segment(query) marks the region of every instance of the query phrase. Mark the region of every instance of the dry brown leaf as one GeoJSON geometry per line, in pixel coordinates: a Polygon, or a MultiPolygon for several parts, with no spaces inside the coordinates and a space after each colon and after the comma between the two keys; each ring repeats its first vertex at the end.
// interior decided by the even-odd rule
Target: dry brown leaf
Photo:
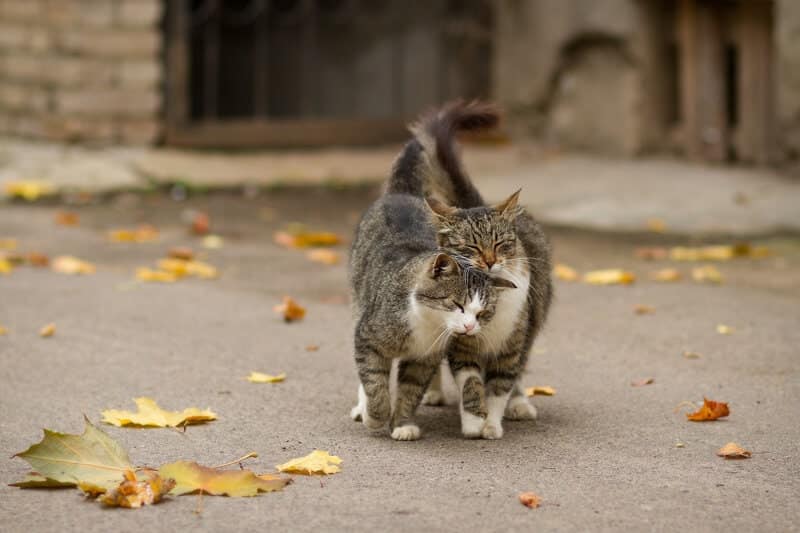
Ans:
{"type": "Polygon", "coordinates": [[[342,459],[336,456],[330,455],[329,452],[321,450],[315,450],[304,457],[293,459],[283,464],[275,466],[279,472],[308,475],[319,474],[327,475],[337,473],[341,470],[339,466],[342,462],[342,459]]]}
{"type": "Polygon", "coordinates": [[[646,221],[646,226],[649,231],[656,233],[664,233],[667,229],[667,225],[665,221],[659,218],[651,218],[646,221]]]}
{"type": "Polygon", "coordinates": [[[687,359],[698,359],[702,357],[702,355],[696,352],[690,351],[684,351],[683,353],[683,357],[687,359]]]}
{"type": "Polygon", "coordinates": [[[68,211],[58,211],[55,216],[55,220],[56,224],[63,226],[75,226],[79,225],[79,216],[77,213],[68,211]]]}
{"type": "Polygon", "coordinates": [[[519,500],[521,504],[529,508],[535,508],[539,507],[541,502],[539,497],[535,493],[531,492],[525,492],[519,494],[519,500]]]}
{"type": "MultiPolygon", "coordinates": [[[[107,506],[113,507],[136,508],[157,503],[171,490],[175,487],[175,480],[162,478],[156,470],[141,470],[138,477],[133,471],[129,470],[124,473],[125,480],[117,487],[104,493],[100,499],[101,503],[107,506]]],[[[79,488],[86,491],[79,483],[79,488]]]]}
{"type": "Polygon", "coordinates": [[[729,409],[727,403],[710,400],[704,398],[704,404],[697,412],[685,414],[689,421],[712,421],[729,415],[729,409]]]}
{"type": "Polygon", "coordinates": [[[86,274],[91,274],[95,272],[95,266],[88,262],[84,261],[72,256],[57,256],[51,263],[51,269],[56,272],[73,275],[86,274]]]}
{"type": "Polygon", "coordinates": [[[139,281],[148,282],[173,283],[179,278],[173,273],[161,270],[155,270],[145,267],[141,267],[136,270],[136,277],[139,281]]]}
{"type": "Polygon", "coordinates": [[[282,304],[276,305],[273,309],[273,311],[282,315],[285,322],[290,322],[300,320],[304,318],[306,311],[303,307],[298,304],[295,300],[288,296],[284,296],[282,304]]]}
{"type": "Polygon", "coordinates": [[[634,306],[634,310],[635,314],[640,315],[651,314],[655,313],[655,307],[649,305],[643,304],[638,304],[634,306]]]}
{"type": "Polygon", "coordinates": [[[680,280],[682,276],[678,270],[670,268],[662,269],[651,273],[649,276],[651,280],[663,282],[672,282],[680,280]]]}
{"type": "Polygon", "coordinates": [[[120,229],[112,230],[107,233],[108,239],[112,242],[128,242],[141,243],[154,241],[158,238],[159,232],[154,226],[144,224],[134,229],[120,229]]]}
{"type": "Polygon", "coordinates": [[[319,350],[319,346],[317,345],[310,344],[305,347],[305,350],[309,352],[315,352],[319,350]]]}
{"type": "Polygon", "coordinates": [[[607,269],[588,272],[583,277],[584,282],[591,284],[598,285],[625,284],[632,284],[636,279],[633,273],[620,269],[607,269]]]}
{"type": "Polygon", "coordinates": [[[556,390],[552,387],[548,386],[533,386],[525,389],[526,396],[530,397],[538,395],[547,396],[552,396],[556,394],[556,390]]]}
{"type": "Polygon", "coordinates": [[[192,249],[187,247],[174,247],[169,250],[168,255],[169,258],[181,260],[186,261],[190,261],[194,259],[194,253],[192,249]]]}
{"type": "Polygon", "coordinates": [[[192,220],[191,227],[192,232],[197,235],[205,235],[209,233],[210,229],[210,219],[209,215],[203,212],[197,212],[194,216],[192,220]]]}
{"type": "Polygon", "coordinates": [[[640,387],[654,383],[654,378],[650,377],[651,378],[644,378],[637,380],[631,382],[631,386],[636,387],[640,387]]]}
{"type": "Polygon", "coordinates": [[[667,249],[662,247],[641,247],[635,249],[634,253],[637,258],[645,260],[660,260],[664,259],[668,257],[669,253],[667,249]]]}
{"type": "Polygon", "coordinates": [[[48,256],[46,255],[34,252],[30,252],[26,257],[27,262],[32,266],[37,267],[45,267],[49,266],[50,261],[48,256]]]}
{"type": "Polygon", "coordinates": [[[716,330],[719,334],[724,335],[730,335],[735,330],[729,326],[722,324],[718,324],[716,328],[716,330]]]}
{"type": "Polygon", "coordinates": [[[553,267],[553,274],[555,277],[564,281],[575,281],[579,279],[579,273],[571,267],[565,264],[558,263],[553,267]]]}
{"type": "Polygon", "coordinates": [[[254,371],[251,371],[250,375],[246,379],[252,383],[277,383],[282,382],[286,379],[286,374],[282,373],[277,375],[272,375],[254,371]]]}
{"type": "Polygon", "coordinates": [[[312,261],[328,265],[333,265],[337,264],[341,261],[341,257],[339,253],[333,250],[325,248],[310,250],[307,254],[307,258],[312,261]]]}
{"type": "Polygon", "coordinates": [[[0,336],[3,336],[7,334],[9,330],[1,325],[0,326],[0,336]]]}
{"type": "Polygon", "coordinates": [[[750,458],[752,454],[751,452],[743,448],[738,444],[734,442],[729,442],[717,451],[717,455],[726,459],[743,459],[750,458]]]}
{"type": "Polygon", "coordinates": [[[692,277],[696,282],[722,283],[723,279],[722,274],[713,265],[705,265],[703,266],[692,268],[692,277]]]}
{"type": "Polygon", "coordinates": [[[46,338],[51,337],[56,333],[56,326],[53,322],[42,327],[39,332],[40,337],[46,338]]]}

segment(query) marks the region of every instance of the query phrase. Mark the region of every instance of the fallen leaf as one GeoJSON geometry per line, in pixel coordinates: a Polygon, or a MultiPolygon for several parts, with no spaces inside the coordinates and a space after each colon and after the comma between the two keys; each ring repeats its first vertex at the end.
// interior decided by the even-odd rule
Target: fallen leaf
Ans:
{"type": "Polygon", "coordinates": [[[142,470],[138,476],[132,471],[126,471],[124,475],[125,479],[116,487],[104,493],[100,500],[104,505],[112,507],[137,508],[157,503],[171,490],[175,487],[176,483],[173,479],[161,477],[157,471],[149,470],[142,470]]]}
{"type": "Polygon", "coordinates": [[[286,379],[286,374],[282,373],[277,375],[273,375],[252,371],[250,375],[247,378],[249,382],[256,383],[275,383],[282,382],[286,379]]]}
{"type": "Polygon", "coordinates": [[[571,267],[564,264],[558,263],[554,266],[553,273],[555,277],[564,281],[575,281],[579,279],[579,273],[571,267]]]}
{"type": "Polygon", "coordinates": [[[705,265],[700,267],[696,267],[692,269],[692,276],[695,281],[700,282],[707,282],[719,284],[723,281],[722,275],[713,265],[705,265]]]}
{"type": "Polygon", "coordinates": [[[525,492],[519,494],[519,500],[521,504],[529,508],[538,508],[540,505],[540,499],[535,493],[531,492],[525,492]]]}
{"type": "Polygon", "coordinates": [[[159,468],[159,473],[162,478],[171,479],[176,483],[170,494],[179,495],[200,492],[211,495],[224,495],[232,497],[244,497],[255,496],[260,492],[268,492],[280,490],[292,481],[288,478],[266,474],[259,477],[249,470],[221,470],[200,465],[194,462],[184,461],[179,461],[164,465],[159,468]]]}
{"type": "Polygon", "coordinates": [[[289,322],[300,320],[305,316],[306,310],[290,297],[286,295],[283,299],[283,303],[278,305],[274,306],[273,311],[283,315],[284,321],[289,322]]]}
{"type": "Polygon", "coordinates": [[[733,442],[729,442],[717,451],[717,455],[726,459],[743,459],[750,458],[752,454],[751,452],[743,448],[738,444],[733,442]]]}
{"type": "Polygon", "coordinates": [[[77,226],[79,223],[79,216],[76,212],[62,211],[58,211],[55,216],[55,220],[56,224],[64,226],[77,226]]]}
{"type": "Polygon", "coordinates": [[[53,186],[45,182],[30,180],[20,180],[6,183],[5,188],[5,193],[8,197],[15,198],[21,198],[30,201],[35,201],[40,197],[54,194],[55,190],[53,186]]]}
{"type": "Polygon", "coordinates": [[[654,378],[650,377],[652,378],[645,378],[637,380],[631,382],[631,386],[636,387],[640,387],[654,383],[654,378]]]}
{"type": "Polygon", "coordinates": [[[309,232],[301,229],[292,231],[279,231],[274,234],[274,240],[276,243],[286,247],[294,248],[334,246],[341,243],[341,239],[337,234],[330,232],[309,232]]]}
{"type": "Polygon", "coordinates": [[[656,233],[663,233],[667,230],[667,225],[665,221],[659,218],[651,218],[646,221],[646,226],[649,231],[656,233]]]}
{"type": "Polygon", "coordinates": [[[339,263],[341,259],[340,254],[332,250],[323,248],[323,249],[310,250],[307,254],[307,258],[312,261],[328,265],[334,265],[339,263]]]}
{"type": "Polygon", "coordinates": [[[173,273],[161,270],[153,270],[146,267],[141,267],[136,270],[136,279],[146,282],[174,283],[178,278],[173,273]]]}
{"type": "Polygon", "coordinates": [[[203,212],[198,212],[194,214],[191,224],[191,229],[194,234],[199,235],[205,235],[209,233],[210,229],[210,219],[209,215],[203,212]]]}
{"type": "Polygon", "coordinates": [[[37,267],[45,267],[49,266],[50,261],[48,256],[46,255],[34,252],[30,252],[26,257],[27,262],[32,266],[37,267]]]}
{"type": "Polygon", "coordinates": [[[39,332],[39,335],[44,338],[51,337],[55,334],[56,330],[56,326],[53,322],[42,327],[39,332]]]}
{"type": "Polygon", "coordinates": [[[305,349],[308,352],[315,352],[319,350],[319,347],[320,346],[311,344],[306,346],[305,349]]]}
{"type": "Polygon", "coordinates": [[[51,263],[51,269],[56,272],[72,275],[91,274],[95,272],[95,266],[88,262],[84,261],[72,256],[57,256],[51,263]]]}
{"type": "Polygon", "coordinates": [[[685,414],[689,421],[712,421],[721,417],[725,417],[729,415],[729,411],[727,403],[722,402],[718,402],[704,398],[704,403],[702,407],[694,413],[685,414]]]}
{"type": "Polygon", "coordinates": [[[8,330],[4,327],[1,324],[0,326],[0,336],[3,336],[7,334],[8,332],[8,330]]]}
{"type": "Polygon", "coordinates": [[[670,259],[677,261],[727,261],[737,257],[763,257],[769,254],[768,250],[764,247],[754,247],[746,243],[741,243],[733,245],[716,245],[700,247],[675,247],[670,249],[669,253],[670,259]]]}
{"type": "Polygon", "coordinates": [[[161,270],[168,272],[179,278],[186,276],[193,276],[202,279],[212,279],[218,277],[218,272],[216,268],[207,263],[199,261],[188,261],[171,258],[159,260],[158,265],[161,270]]]}
{"type": "Polygon", "coordinates": [[[5,258],[0,258],[0,274],[8,274],[12,272],[13,268],[13,266],[9,260],[5,258]]]}
{"type": "Polygon", "coordinates": [[[729,326],[722,324],[718,324],[716,328],[716,330],[719,334],[726,335],[733,333],[734,329],[729,326]]]}
{"type": "Polygon", "coordinates": [[[689,359],[698,359],[702,357],[702,355],[696,352],[690,351],[684,351],[683,353],[683,357],[689,359]]]}
{"type": "Polygon", "coordinates": [[[112,230],[107,233],[109,240],[113,242],[131,242],[138,243],[151,242],[158,239],[159,233],[157,229],[150,225],[142,225],[135,229],[120,229],[112,230]]]}
{"type": "Polygon", "coordinates": [[[676,448],[683,448],[685,447],[685,443],[681,442],[676,442],[675,445],[676,448]]]}
{"type": "Polygon", "coordinates": [[[219,249],[223,247],[224,242],[223,238],[217,235],[208,235],[203,238],[202,242],[202,246],[207,249],[219,249]]]}
{"type": "Polygon", "coordinates": [[[6,238],[2,238],[4,239],[0,239],[0,250],[7,250],[12,251],[17,249],[18,243],[17,239],[6,238]]]}
{"type": "Polygon", "coordinates": [[[187,247],[175,247],[170,249],[168,253],[168,257],[173,259],[177,259],[185,261],[191,261],[194,257],[194,253],[192,249],[187,247]]]}
{"type": "Polygon", "coordinates": [[[549,386],[533,386],[525,389],[526,396],[530,397],[538,395],[548,396],[552,396],[556,394],[556,389],[549,386]]]}
{"type": "Polygon", "coordinates": [[[188,265],[189,261],[175,258],[160,259],[157,264],[159,269],[172,275],[177,278],[180,278],[188,275],[188,265]]]}
{"type": "Polygon", "coordinates": [[[593,271],[585,273],[583,278],[584,282],[597,285],[624,284],[629,284],[634,282],[636,278],[633,273],[619,269],[608,269],[604,270],[593,271]]]}
{"type": "Polygon", "coordinates": [[[85,418],[85,428],[82,435],[65,434],[45,429],[43,439],[26,450],[14,455],[27,461],[35,471],[19,482],[11,485],[25,488],[32,488],[62,486],[75,486],[79,483],[86,483],[106,489],[110,489],[118,485],[124,472],[133,468],[126,452],[119,444],[85,418]]]}
{"type": "Polygon", "coordinates": [[[153,399],[144,397],[134,399],[138,408],[138,412],[114,410],[106,410],[102,412],[103,422],[120,427],[125,426],[158,427],[176,427],[206,422],[217,419],[216,414],[208,410],[201,410],[197,408],[187,408],[180,412],[174,412],[166,411],[159,407],[153,399]]]}
{"type": "Polygon", "coordinates": [[[678,270],[670,268],[654,271],[649,276],[651,280],[663,282],[672,282],[677,281],[681,279],[681,274],[678,270]]]}
{"type": "Polygon", "coordinates": [[[670,252],[665,248],[661,247],[641,247],[635,249],[634,253],[637,258],[645,260],[661,260],[667,258],[670,252]]]}
{"type": "Polygon", "coordinates": [[[342,459],[336,456],[330,455],[327,451],[316,450],[303,457],[294,459],[275,467],[281,472],[307,475],[318,474],[323,474],[327,475],[336,473],[340,471],[339,465],[342,463],[342,459]]]}
{"type": "Polygon", "coordinates": [[[643,304],[638,304],[634,306],[634,310],[635,314],[640,315],[651,314],[655,313],[655,307],[649,305],[643,304]]]}

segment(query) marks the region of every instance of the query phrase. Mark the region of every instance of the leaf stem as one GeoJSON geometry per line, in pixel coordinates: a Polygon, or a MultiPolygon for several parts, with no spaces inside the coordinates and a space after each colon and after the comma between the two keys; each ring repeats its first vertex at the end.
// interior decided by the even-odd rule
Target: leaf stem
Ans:
{"type": "Polygon", "coordinates": [[[235,464],[240,463],[245,460],[251,458],[255,458],[259,455],[255,452],[249,452],[249,453],[239,458],[222,464],[217,465],[210,467],[216,469],[221,468],[235,464]]]}

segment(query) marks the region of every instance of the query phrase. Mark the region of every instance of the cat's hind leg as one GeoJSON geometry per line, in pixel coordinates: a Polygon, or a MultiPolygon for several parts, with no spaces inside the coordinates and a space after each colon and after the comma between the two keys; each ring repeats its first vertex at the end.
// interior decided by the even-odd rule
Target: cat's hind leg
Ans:
{"type": "Polygon", "coordinates": [[[529,401],[526,396],[524,389],[518,379],[513,388],[507,405],[505,408],[504,418],[511,420],[535,420],[537,417],[537,410],[529,401]]]}
{"type": "Polygon", "coordinates": [[[429,405],[436,406],[445,405],[446,402],[442,386],[442,379],[444,370],[443,365],[440,365],[430,383],[426,392],[425,392],[421,402],[424,405],[429,405]]]}
{"type": "Polygon", "coordinates": [[[363,415],[366,409],[367,401],[366,394],[363,385],[359,385],[358,392],[358,401],[357,405],[352,408],[350,412],[350,416],[354,421],[358,422],[362,421],[363,415]]]}
{"type": "Polygon", "coordinates": [[[481,432],[481,436],[486,439],[498,439],[503,437],[502,418],[509,402],[509,398],[516,385],[519,374],[519,358],[514,354],[499,355],[491,360],[487,366],[486,373],[486,395],[487,413],[486,422],[481,432]]]}
{"type": "Polygon", "coordinates": [[[396,440],[417,440],[421,433],[419,428],[413,419],[414,414],[426,389],[431,381],[438,367],[438,361],[432,361],[424,360],[403,360],[398,364],[397,387],[397,395],[390,425],[392,430],[391,437],[396,440]]]}
{"type": "Polygon", "coordinates": [[[390,418],[391,404],[389,386],[389,378],[391,367],[391,359],[384,357],[379,353],[367,342],[356,342],[356,354],[355,358],[361,383],[359,391],[359,405],[351,411],[351,416],[355,415],[356,410],[362,403],[361,394],[363,390],[365,404],[360,411],[361,419],[364,425],[371,429],[378,429],[384,426],[390,418]]]}
{"type": "Polygon", "coordinates": [[[472,366],[465,366],[454,370],[454,376],[460,395],[460,411],[462,434],[468,438],[479,438],[487,417],[487,409],[484,386],[479,368],[472,366]]]}

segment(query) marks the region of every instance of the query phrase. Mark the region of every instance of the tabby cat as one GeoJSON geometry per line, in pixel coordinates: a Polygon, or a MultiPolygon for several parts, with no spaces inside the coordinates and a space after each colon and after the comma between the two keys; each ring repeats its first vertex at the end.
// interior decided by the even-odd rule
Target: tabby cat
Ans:
{"type": "Polygon", "coordinates": [[[510,291],[520,292],[511,281],[491,275],[473,267],[469,262],[439,250],[430,210],[422,198],[422,181],[409,165],[422,154],[421,146],[409,147],[395,164],[386,193],[369,208],[358,225],[351,251],[349,266],[355,324],[354,344],[356,364],[360,380],[358,405],[351,410],[351,417],[372,429],[380,429],[389,421],[392,439],[414,440],[420,437],[420,430],[413,419],[414,413],[452,338],[473,338],[489,325],[500,294],[510,291]],[[399,358],[397,392],[393,410],[390,405],[389,378],[392,361],[399,358]]]}
{"type": "MultiPolygon", "coordinates": [[[[465,436],[502,437],[501,418],[531,419],[536,417],[536,411],[526,398],[518,380],[525,367],[530,349],[546,318],[552,297],[550,245],[540,226],[517,204],[519,190],[501,203],[489,207],[463,170],[455,141],[456,132],[482,129],[496,126],[500,115],[493,106],[481,103],[454,102],[425,117],[411,129],[416,137],[405,150],[420,155],[414,171],[421,177],[426,195],[436,194],[444,198],[451,206],[432,198],[427,201],[433,212],[439,246],[446,252],[483,270],[511,281],[522,290],[505,292],[497,302],[491,328],[485,328],[483,334],[470,339],[456,338],[447,356],[461,396],[462,429],[465,436]]],[[[426,397],[426,403],[441,403],[443,399],[438,375],[426,397]]]]}

